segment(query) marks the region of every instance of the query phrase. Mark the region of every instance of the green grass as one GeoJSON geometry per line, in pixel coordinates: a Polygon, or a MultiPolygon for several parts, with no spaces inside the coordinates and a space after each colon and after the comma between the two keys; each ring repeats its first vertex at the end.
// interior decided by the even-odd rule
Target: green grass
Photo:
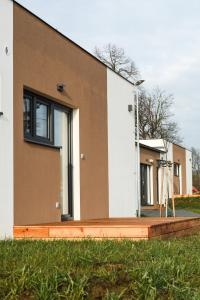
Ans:
{"type": "Polygon", "coordinates": [[[72,299],[76,300],[81,299],[142,299],[188,299],[200,299],[200,235],[169,241],[146,241],[139,242],[123,241],[119,242],[111,241],[105,241],[97,242],[89,240],[80,242],[58,241],[47,242],[45,241],[0,241],[0,299],[21,299],[25,300],[34,299],[44,299],[48,300],[55,299],[72,299]]]}
{"type": "Polygon", "coordinates": [[[183,209],[191,211],[196,213],[200,213],[200,197],[198,198],[193,197],[190,197],[186,198],[177,198],[175,199],[175,203],[176,209],[183,209]]]}

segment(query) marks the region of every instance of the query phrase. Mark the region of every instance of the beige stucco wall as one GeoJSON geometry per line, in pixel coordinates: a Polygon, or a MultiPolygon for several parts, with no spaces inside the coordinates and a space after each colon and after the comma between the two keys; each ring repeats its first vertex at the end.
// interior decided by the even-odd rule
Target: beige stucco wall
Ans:
{"type": "Polygon", "coordinates": [[[18,225],[60,221],[60,212],[55,205],[59,198],[60,188],[60,171],[59,150],[28,143],[24,141],[23,132],[23,89],[26,87],[64,105],[74,108],[79,108],[80,116],[80,152],[85,154],[86,160],[80,160],[80,183],[81,219],[99,218],[108,217],[108,156],[107,133],[107,112],[106,67],[88,54],[15,3],[14,8],[14,176],[15,180],[14,187],[14,223],[18,225]],[[56,84],[63,82],[67,85],[63,95],[57,91],[56,84]]]}

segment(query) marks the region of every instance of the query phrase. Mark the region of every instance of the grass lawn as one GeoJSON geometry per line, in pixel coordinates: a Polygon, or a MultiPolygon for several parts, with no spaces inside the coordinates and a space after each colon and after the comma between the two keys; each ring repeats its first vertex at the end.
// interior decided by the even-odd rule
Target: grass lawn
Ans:
{"type": "Polygon", "coordinates": [[[21,299],[25,300],[34,299],[44,299],[48,300],[55,299],[142,299],[196,299],[200,299],[200,235],[191,236],[191,237],[168,241],[146,241],[139,242],[123,241],[119,242],[111,241],[102,241],[97,242],[89,240],[80,242],[58,241],[47,242],[45,241],[0,241],[0,299],[21,299]]]}
{"type": "Polygon", "coordinates": [[[183,209],[191,211],[195,213],[200,213],[200,197],[198,198],[192,197],[188,197],[190,198],[177,198],[175,199],[175,203],[176,209],[183,209]]]}

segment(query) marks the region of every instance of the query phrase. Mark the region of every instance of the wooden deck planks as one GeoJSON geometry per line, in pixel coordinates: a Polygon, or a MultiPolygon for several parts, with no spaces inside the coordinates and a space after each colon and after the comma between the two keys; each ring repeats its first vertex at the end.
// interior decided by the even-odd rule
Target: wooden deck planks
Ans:
{"type": "Polygon", "coordinates": [[[162,224],[156,224],[150,227],[149,232],[149,237],[163,236],[163,239],[165,234],[170,235],[174,234],[176,236],[180,235],[179,231],[183,233],[182,234],[183,236],[185,231],[189,232],[189,230],[192,232],[200,230],[200,219],[189,219],[185,220],[180,220],[177,222],[166,223],[161,225],[162,224]]]}
{"type": "Polygon", "coordinates": [[[30,226],[32,227],[27,226],[23,226],[17,227],[19,226],[14,226],[14,238],[48,238],[49,236],[49,228],[47,227],[36,227],[30,226]]]}
{"type": "Polygon", "coordinates": [[[131,227],[107,227],[109,226],[101,227],[92,226],[90,227],[84,226],[86,227],[66,227],[62,228],[64,229],[56,228],[50,228],[49,231],[49,237],[54,238],[58,237],[61,238],[114,238],[147,238],[148,236],[148,228],[144,227],[143,228],[139,227],[135,228],[131,227]]]}
{"type": "Polygon", "coordinates": [[[14,238],[17,239],[71,239],[83,239],[87,238],[98,239],[131,239],[135,240],[142,239],[161,238],[165,239],[166,238],[182,236],[199,231],[200,231],[200,218],[113,218],[109,219],[103,219],[79,221],[71,221],[59,223],[55,223],[32,225],[14,226],[14,238]]]}

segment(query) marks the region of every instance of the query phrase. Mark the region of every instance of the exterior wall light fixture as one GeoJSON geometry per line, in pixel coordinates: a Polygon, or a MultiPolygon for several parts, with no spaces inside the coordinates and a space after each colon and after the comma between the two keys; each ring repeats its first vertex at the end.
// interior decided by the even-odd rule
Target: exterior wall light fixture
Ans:
{"type": "Polygon", "coordinates": [[[0,117],[3,116],[3,112],[0,112],[0,117]]]}
{"type": "Polygon", "coordinates": [[[128,111],[131,112],[133,111],[133,106],[134,105],[130,104],[128,106],[128,111]]]}
{"type": "Polygon", "coordinates": [[[61,92],[61,94],[64,90],[65,85],[62,83],[58,83],[57,86],[57,91],[61,92]]]}
{"type": "Polygon", "coordinates": [[[5,52],[8,57],[9,54],[9,49],[7,45],[5,48],[5,52]]]}
{"type": "Polygon", "coordinates": [[[152,159],[148,159],[147,161],[152,164],[153,164],[154,160],[152,159]]]}

